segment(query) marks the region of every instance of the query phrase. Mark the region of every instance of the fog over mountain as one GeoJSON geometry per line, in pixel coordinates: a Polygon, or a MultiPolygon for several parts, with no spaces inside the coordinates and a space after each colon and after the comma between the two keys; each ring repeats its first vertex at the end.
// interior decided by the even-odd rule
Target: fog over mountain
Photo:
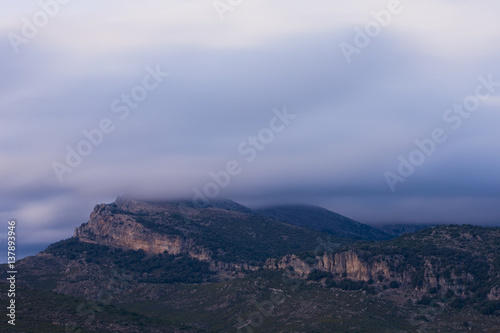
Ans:
{"type": "Polygon", "coordinates": [[[388,1],[317,1],[310,3],[293,0],[243,2],[222,13],[209,1],[152,0],[146,4],[125,0],[113,0],[105,3],[94,1],[60,3],[46,23],[29,27],[37,13],[44,10],[37,2],[18,4],[0,0],[0,155],[0,221],[17,218],[20,248],[33,255],[45,245],[71,236],[75,227],[86,220],[95,203],[111,203],[118,194],[164,199],[206,197],[229,198],[250,207],[297,204],[318,205],[363,223],[465,223],[500,226],[500,133],[500,90],[498,1],[464,2],[401,1],[388,19],[382,14],[389,11],[388,1]],[[378,17],[380,31],[366,35],[366,29],[378,17]]]}

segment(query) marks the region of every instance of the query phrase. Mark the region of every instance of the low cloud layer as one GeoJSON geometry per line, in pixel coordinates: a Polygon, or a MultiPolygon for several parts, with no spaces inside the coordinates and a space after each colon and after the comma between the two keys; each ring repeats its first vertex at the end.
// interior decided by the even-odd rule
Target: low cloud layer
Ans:
{"type": "Polygon", "coordinates": [[[28,247],[72,236],[73,228],[86,221],[95,203],[109,202],[122,193],[160,198],[191,197],[215,180],[210,175],[226,170],[229,161],[237,161],[240,170],[217,195],[255,206],[283,203],[315,203],[366,223],[397,222],[461,223],[500,224],[500,134],[500,71],[498,67],[500,24],[494,14],[500,5],[492,0],[479,3],[460,2],[400,1],[397,13],[386,18],[387,24],[375,23],[374,17],[390,11],[390,1],[318,1],[313,4],[296,1],[246,1],[223,13],[223,20],[211,2],[197,0],[180,2],[171,0],[142,4],[126,1],[57,3],[52,16],[27,39],[23,34],[27,20],[33,23],[41,8],[39,3],[12,5],[0,0],[0,74],[0,154],[0,220],[18,219],[20,240],[28,247]],[[439,127],[447,134],[446,142],[438,143],[409,176],[400,176],[400,156],[409,161],[411,154],[439,127]],[[491,91],[484,87],[477,107],[461,116],[460,127],[445,117],[449,109],[474,97],[478,85],[489,78],[491,91]],[[72,167],[67,164],[68,150],[91,152],[72,167]],[[277,111],[295,116],[286,124],[271,122],[277,111]],[[405,178],[390,188],[385,172],[405,178]],[[341,45],[348,44],[357,50],[347,56],[341,45]],[[95,145],[83,132],[94,133],[95,145]],[[54,170],[54,163],[68,167],[62,169],[54,170]],[[370,24],[378,24],[379,29],[370,31],[370,24]],[[169,74],[155,78],[154,71],[169,74]],[[359,30],[373,34],[359,37],[359,30]]]}

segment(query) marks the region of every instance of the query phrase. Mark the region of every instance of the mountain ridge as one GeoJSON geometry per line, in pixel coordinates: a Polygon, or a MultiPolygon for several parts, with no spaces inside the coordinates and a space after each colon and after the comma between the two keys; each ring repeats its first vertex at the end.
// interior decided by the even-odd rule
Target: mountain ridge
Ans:
{"type": "MultiPolygon", "coordinates": [[[[96,205],[87,222],[76,228],[74,237],[54,243],[38,255],[20,260],[15,267],[24,274],[18,281],[23,303],[41,309],[39,298],[42,294],[49,302],[65,304],[66,308],[58,307],[60,313],[41,311],[49,314],[49,319],[35,311],[23,312],[27,317],[16,332],[53,332],[55,327],[62,329],[77,326],[84,332],[113,332],[134,333],[143,331],[160,332],[164,330],[175,332],[251,332],[254,328],[268,332],[351,332],[372,332],[469,331],[495,332],[500,325],[500,229],[463,225],[437,226],[385,240],[343,238],[332,234],[286,223],[254,212],[243,206],[228,200],[215,201],[201,207],[184,200],[148,201],[119,197],[114,203],[96,205]],[[253,307],[262,320],[252,321],[253,307]],[[118,324],[115,319],[128,320],[126,324],[118,324]],[[94,311],[90,321],[85,315],[94,311]]],[[[310,214],[311,210],[301,207],[301,211],[310,214]]],[[[348,219],[348,227],[357,226],[348,219]]]]}
{"type": "Polygon", "coordinates": [[[359,222],[337,213],[322,207],[310,205],[281,205],[261,208],[256,210],[259,214],[277,219],[286,223],[309,228],[320,231],[324,231],[340,237],[348,237],[356,239],[364,239],[383,240],[392,238],[394,236],[376,228],[359,222]]]}

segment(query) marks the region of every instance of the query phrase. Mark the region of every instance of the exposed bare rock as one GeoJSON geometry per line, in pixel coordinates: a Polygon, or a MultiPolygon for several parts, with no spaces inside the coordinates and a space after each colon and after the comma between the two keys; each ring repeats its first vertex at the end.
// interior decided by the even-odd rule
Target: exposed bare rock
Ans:
{"type": "Polygon", "coordinates": [[[495,277],[498,268],[494,263],[500,262],[494,241],[498,236],[498,230],[492,229],[488,233],[471,226],[461,227],[453,226],[449,227],[437,227],[405,236],[399,239],[382,243],[374,243],[357,246],[332,253],[328,252],[316,256],[286,255],[279,259],[269,259],[264,266],[269,269],[284,269],[306,279],[312,273],[319,278],[327,276],[316,272],[330,273],[331,279],[338,282],[345,280],[364,282],[379,289],[392,288],[401,288],[424,293],[459,296],[466,298],[476,291],[471,285],[484,284],[479,295],[491,301],[500,300],[500,288],[495,277]],[[485,292],[488,285],[494,285],[485,292]]]}
{"type": "MultiPolygon", "coordinates": [[[[279,260],[271,259],[267,261],[265,267],[271,269],[285,269],[292,270],[300,276],[305,277],[314,270],[329,272],[335,275],[354,280],[363,281],[367,281],[381,276],[387,279],[395,278],[388,265],[384,260],[377,260],[368,262],[361,259],[356,252],[350,250],[348,251],[333,254],[331,253],[326,253],[315,258],[315,262],[311,263],[307,263],[299,258],[295,255],[289,255],[285,256],[279,260]]],[[[404,276],[400,276],[398,280],[404,282],[408,279],[404,276]]]]}
{"type": "MultiPolygon", "coordinates": [[[[187,254],[191,257],[200,260],[207,261],[211,261],[211,252],[197,245],[191,240],[176,236],[161,234],[153,232],[136,221],[130,215],[120,214],[112,214],[108,205],[96,205],[90,216],[89,222],[76,229],[74,236],[83,242],[94,243],[125,249],[142,250],[149,254],[157,254],[165,252],[176,255],[179,254],[187,254]]],[[[128,208],[134,211],[143,209],[148,206],[144,204],[131,205],[127,203],[128,208]]]]}
{"type": "Polygon", "coordinates": [[[499,301],[500,299],[500,286],[496,285],[498,286],[493,287],[490,291],[490,292],[487,296],[488,300],[493,301],[499,301]]]}

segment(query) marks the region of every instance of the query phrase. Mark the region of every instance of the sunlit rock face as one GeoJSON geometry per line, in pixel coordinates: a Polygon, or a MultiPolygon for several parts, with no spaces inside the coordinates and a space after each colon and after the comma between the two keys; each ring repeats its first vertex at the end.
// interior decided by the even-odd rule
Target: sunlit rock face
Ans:
{"type": "MultiPolygon", "coordinates": [[[[196,246],[192,240],[182,238],[178,236],[155,233],[136,221],[130,215],[117,213],[113,213],[113,207],[105,204],[95,205],[94,211],[91,214],[88,222],[76,228],[74,236],[81,241],[125,249],[142,250],[149,254],[157,254],[165,252],[175,255],[180,254],[187,254],[192,257],[201,260],[207,261],[211,260],[211,256],[210,252],[200,246],[196,246]]],[[[117,199],[117,208],[133,212],[151,212],[152,206],[145,203],[130,201],[121,202],[117,199]]]]}

